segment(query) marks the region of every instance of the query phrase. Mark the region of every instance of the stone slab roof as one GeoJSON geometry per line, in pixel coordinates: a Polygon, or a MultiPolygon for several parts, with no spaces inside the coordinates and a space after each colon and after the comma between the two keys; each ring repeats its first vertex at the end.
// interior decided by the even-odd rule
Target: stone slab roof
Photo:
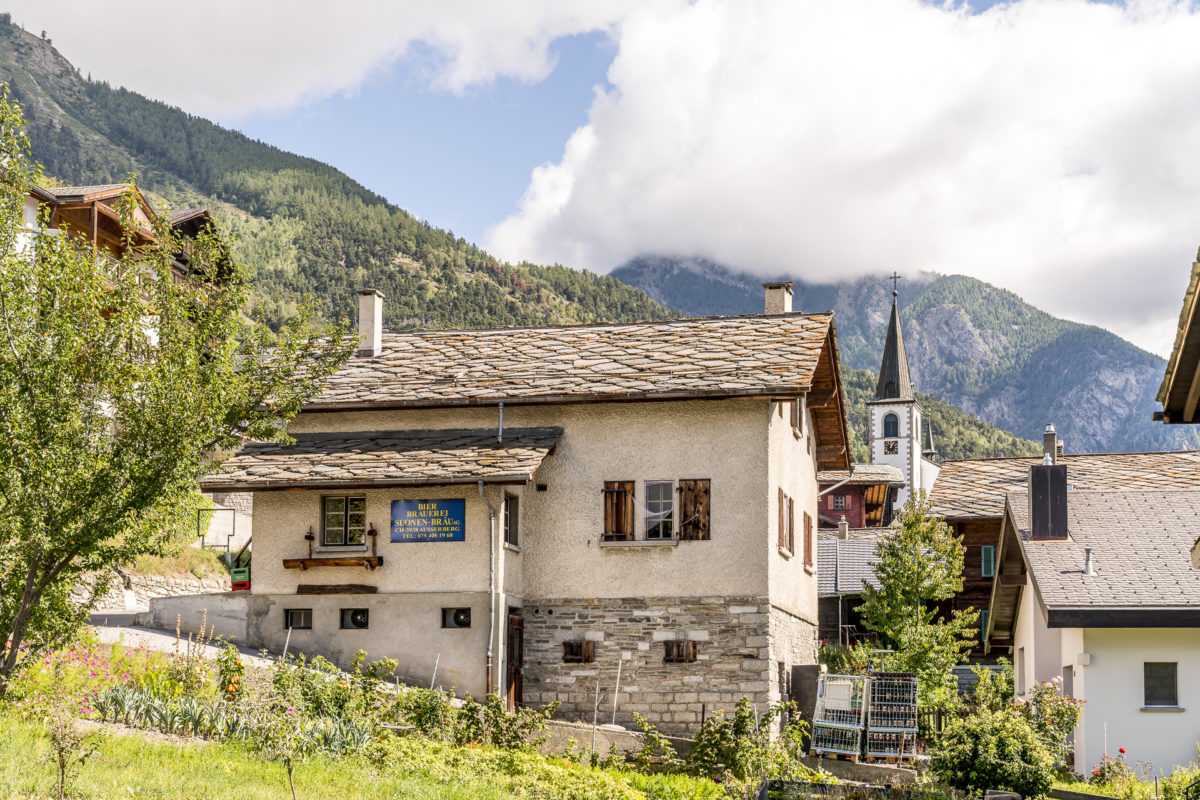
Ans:
{"type": "Polygon", "coordinates": [[[1200,490],[1144,490],[1130,491],[1069,491],[1067,505],[1068,541],[1034,541],[1029,538],[1028,493],[1020,490],[1006,494],[1025,560],[1042,603],[1049,609],[1070,609],[1186,608],[1200,606],[1200,571],[1192,565],[1189,557],[1200,517],[1200,490]],[[1084,547],[1093,547],[1094,576],[1084,576],[1084,547]]]}
{"type": "Polygon", "coordinates": [[[95,194],[108,193],[116,191],[123,191],[128,188],[129,184],[123,183],[119,184],[111,184],[89,185],[57,187],[44,187],[44,191],[56,197],[84,197],[95,194]]]}
{"type": "Polygon", "coordinates": [[[861,539],[839,540],[835,537],[818,539],[818,596],[831,597],[840,594],[859,594],[864,581],[877,588],[878,584],[874,572],[876,541],[861,539]]]}
{"type": "MultiPolygon", "coordinates": [[[[1068,484],[1078,490],[1170,489],[1200,489],[1200,451],[1177,451],[1172,452],[1096,454],[1070,454],[1062,456],[1059,463],[1067,466],[1068,484]]],[[[935,513],[951,518],[1002,518],[1006,496],[1009,491],[1027,489],[1029,467],[1042,462],[1042,457],[1032,457],[958,460],[944,462],[931,494],[935,513]]]]}
{"type": "Polygon", "coordinates": [[[818,483],[838,483],[849,479],[848,484],[905,483],[904,473],[898,468],[892,465],[880,464],[855,464],[852,472],[845,470],[828,470],[820,471],[817,475],[818,483]]]}
{"type": "Polygon", "coordinates": [[[653,322],[481,330],[430,330],[384,333],[382,353],[375,357],[354,356],[329,382],[323,393],[305,408],[312,411],[372,407],[420,407],[491,404],[501,401],[541,402],[797,395],[811,388],[821,353],[832,331],[833,313],[720,317],[653,322]]]}
{"type": "Polygon", "coordinates": [[[502,442],[497,442],[497,430],[433,430],[296,435],[293,444],[251,443],[226,461],[221,472],[204,477],[199,484],[204,491],[263,491],[298,488],[361,488],[475,483],[480,480],[497,483],[523,483],[532,480],[537,469],[562,434],[561,428],[513,428],[504,430],[502,442]]]}
{"type": "MultiPolygon", "coordinates": [[[[867,527],[865,528],[848,528],[848,540],[877,542],[891,535],[892,527],[867,527]]],[[[828,539],[837,538],[838,530],[835,526],[818,528],[818,539],[828,539]]]]}

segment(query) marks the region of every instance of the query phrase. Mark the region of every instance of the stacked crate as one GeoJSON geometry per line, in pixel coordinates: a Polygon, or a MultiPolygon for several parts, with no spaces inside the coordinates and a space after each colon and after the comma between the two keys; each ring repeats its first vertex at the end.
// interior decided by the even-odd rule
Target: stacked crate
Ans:
{"type": "Polygon", "coordinates": [[[868,702],[869,689],[866,678],[861,676],[827,675],[820,680],[812,728],[810,749],[813,755],[842,755],[856,759],[862,754],[862,739],[868,702]]]}
{"type": "Polygon", "coordinates": [[[869,706],[866,735],[866,754],[869,759],[901,762],[907,759],[915,759],[918,727],[918,681],[916,675],[909,673],[875,673],[870,677],[869,692],[869,706]]]}

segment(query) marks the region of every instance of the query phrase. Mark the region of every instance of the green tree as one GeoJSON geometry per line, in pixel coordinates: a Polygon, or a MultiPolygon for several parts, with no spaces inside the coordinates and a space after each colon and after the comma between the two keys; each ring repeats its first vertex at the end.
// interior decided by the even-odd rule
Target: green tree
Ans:
{"type": "Polygon", "coordinates": [[[144,554],[160,555],[177,540],[182,511],[197,500],[196,480],[247,439],[286,439],[284,425],[349,356],[355,344],[336,327],[313,328],[305,310],[275,334],[239,314],[249,295],[246,276],[214,232],[184,241],[160,217],[152,223],[153,244],[135,244],[131,196],[122,211],[128,255],[118,259],[97,253],[90,243],[73,235],[29,230],[22,208],[41,173],[32,165],[20,110],[0,96],[0,382],[0,695],[21,659],[64,641],[85,619],[94,597],[71,601],[84,573],[115,569],[144,554]]]}
{"type": "Polygon", "coordinates": [[[957,697],[952,668],[964,660],[973,643],[979,616],[973,609],[954,610],[949,617],[939,616],[935,603],[951,598],[962,589],[964,548],[960,538],[954,535],[943,519],[931,514],[931,503],[922,489],[910,498],[896,518],[892,534],[877,543],[875,573],[879,588],[864,583],[863,604],[858,609],[866,626],[884,637],[895,650],[885,663],[888,669],[915,672],[920,679],[920,699],[923,705],[938,707],[951,706],[957,697]]]}
{"type": "Polygon", "coordinates": [[[930,770],[941,781],[954,788],[975,793],[998,789],[1017,792],[1026,797],[1038,797],[1046,795],[1052,787],[1054,760],[1043,742],[1025,719],[1007,712],[985,710],[954,721],[937,741],[931,754],[930,770]]]}

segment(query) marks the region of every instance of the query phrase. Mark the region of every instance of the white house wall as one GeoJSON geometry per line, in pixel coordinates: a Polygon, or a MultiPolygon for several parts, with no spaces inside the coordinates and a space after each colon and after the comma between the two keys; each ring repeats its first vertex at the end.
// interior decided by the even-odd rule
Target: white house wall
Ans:
{"type": "Polygon", "coordinates": [[[1146,761],[1165,774],[1177,765],[1185,765],[1196,761],[1200,727],[1200,635],[1195,629],[1091,629],[1083,631],[1083,644],[1092,661],[1083,670],[1087,682],[1084,721],[1086,732],[1086,757],[1083,763],[1090,771],[1104,752],[1106,736],[1109,755],[1115,755],[1119,747],[1125,747],[1129,764],[1146,761]],[[1177,662],[1178,702],[1182,712],[1142,711],[1144,699],[1144,662],[1177,662]]]}

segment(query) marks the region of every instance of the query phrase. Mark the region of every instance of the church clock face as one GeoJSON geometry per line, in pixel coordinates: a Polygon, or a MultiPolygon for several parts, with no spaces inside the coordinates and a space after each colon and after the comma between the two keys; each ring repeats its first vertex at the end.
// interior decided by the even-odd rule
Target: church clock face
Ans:
{"type": "Polygon", "coordinates": [[[894,440],[884,441],[884,454],[889,455],[894,455],[898,454],[898,441],[894,440]]]}

